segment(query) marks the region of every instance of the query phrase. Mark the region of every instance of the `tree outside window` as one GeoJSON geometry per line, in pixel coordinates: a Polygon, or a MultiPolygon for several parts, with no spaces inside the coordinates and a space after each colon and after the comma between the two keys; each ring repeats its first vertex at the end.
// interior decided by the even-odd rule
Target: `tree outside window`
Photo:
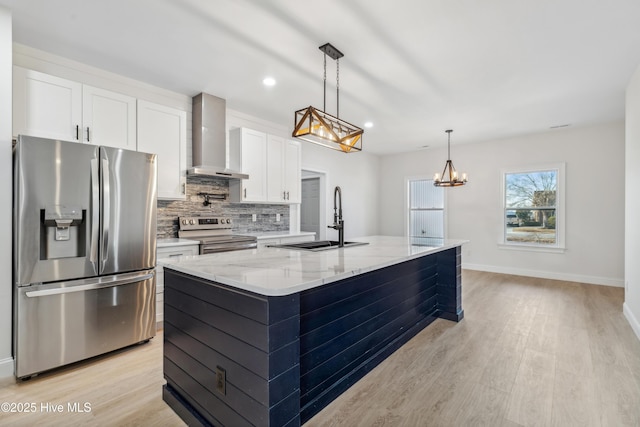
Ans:
{"type": "Polygon", "coordinates": [[[504,173],[504,217],[505,243],[530,245],[553,246],[558,246],[558,234],[556,218],[558,207],[557,199],[559,170],[555,169],[508,173],[504,173]]]}

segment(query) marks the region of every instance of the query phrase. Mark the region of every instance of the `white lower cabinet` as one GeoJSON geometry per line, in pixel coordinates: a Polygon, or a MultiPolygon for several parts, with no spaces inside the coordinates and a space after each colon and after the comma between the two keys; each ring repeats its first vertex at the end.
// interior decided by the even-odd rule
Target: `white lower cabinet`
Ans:
{"type": "MultiPolygon", "coordinates": [[[[157,259],[159,260],[168,258],[199,254],[199,244],[191,244],[177,247],[175,246],[163,248],[157,248],[157,259]]],[[[162,266],[158,265],[156,268],[156,322],[163,322],[164,306],[164,274],[162,266]]]]}

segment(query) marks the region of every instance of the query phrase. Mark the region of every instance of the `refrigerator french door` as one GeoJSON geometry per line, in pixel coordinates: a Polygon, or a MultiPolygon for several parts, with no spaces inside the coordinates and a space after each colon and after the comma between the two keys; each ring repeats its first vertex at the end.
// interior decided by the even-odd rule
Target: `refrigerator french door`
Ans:
{"type": "Polygon", "coordinates": [[[32,137],[20,136],[14,150],[14,352],[17,378],[21,378],[150,339],[155,335],[155,289],[157,164],[156,155],[100,146],[32,137]]]}

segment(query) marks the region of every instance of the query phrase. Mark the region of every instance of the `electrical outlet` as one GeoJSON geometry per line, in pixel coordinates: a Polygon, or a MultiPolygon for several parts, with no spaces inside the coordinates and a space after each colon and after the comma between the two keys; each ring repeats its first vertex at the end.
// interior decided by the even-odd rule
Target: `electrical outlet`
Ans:
{"type": "Polygon", "coordinates": [[[257,220],[257,216],[254,212],[254,214],[252,214],[252,222],[256,222],[257,220]]]}
{"type": "Polygon", "coordinates": [[[278,212],[276,215],[276,222],[280,222],[280,215],[278,212]]]}
{"type": "Polygon", "coordinates": [[[220,367],[220,366],[216,366],[216,390],[223,395],[226,395],[226,370],[220,367]]]}

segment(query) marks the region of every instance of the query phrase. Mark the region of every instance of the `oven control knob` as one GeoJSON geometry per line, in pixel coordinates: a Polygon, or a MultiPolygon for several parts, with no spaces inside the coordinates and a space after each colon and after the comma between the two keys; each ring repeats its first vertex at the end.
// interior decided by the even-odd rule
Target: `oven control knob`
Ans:
{"type": "Polygon", "coordinates": [[[189,220],[189,224],[192,225],[196,224],[195,223],[195,221],[196,220],[193,219],[189,220]]]}
{"type": "Polygon", "coordinates": [[[188,220],[184,219],[182,221],[183,226],[184,224],[185,226],[188,222],[188,220]]]}
{"type": "Polygon", "coordinates": [[[226,223],[229,224],[231,223],[231,219],[226,219],[226,223]]]}

